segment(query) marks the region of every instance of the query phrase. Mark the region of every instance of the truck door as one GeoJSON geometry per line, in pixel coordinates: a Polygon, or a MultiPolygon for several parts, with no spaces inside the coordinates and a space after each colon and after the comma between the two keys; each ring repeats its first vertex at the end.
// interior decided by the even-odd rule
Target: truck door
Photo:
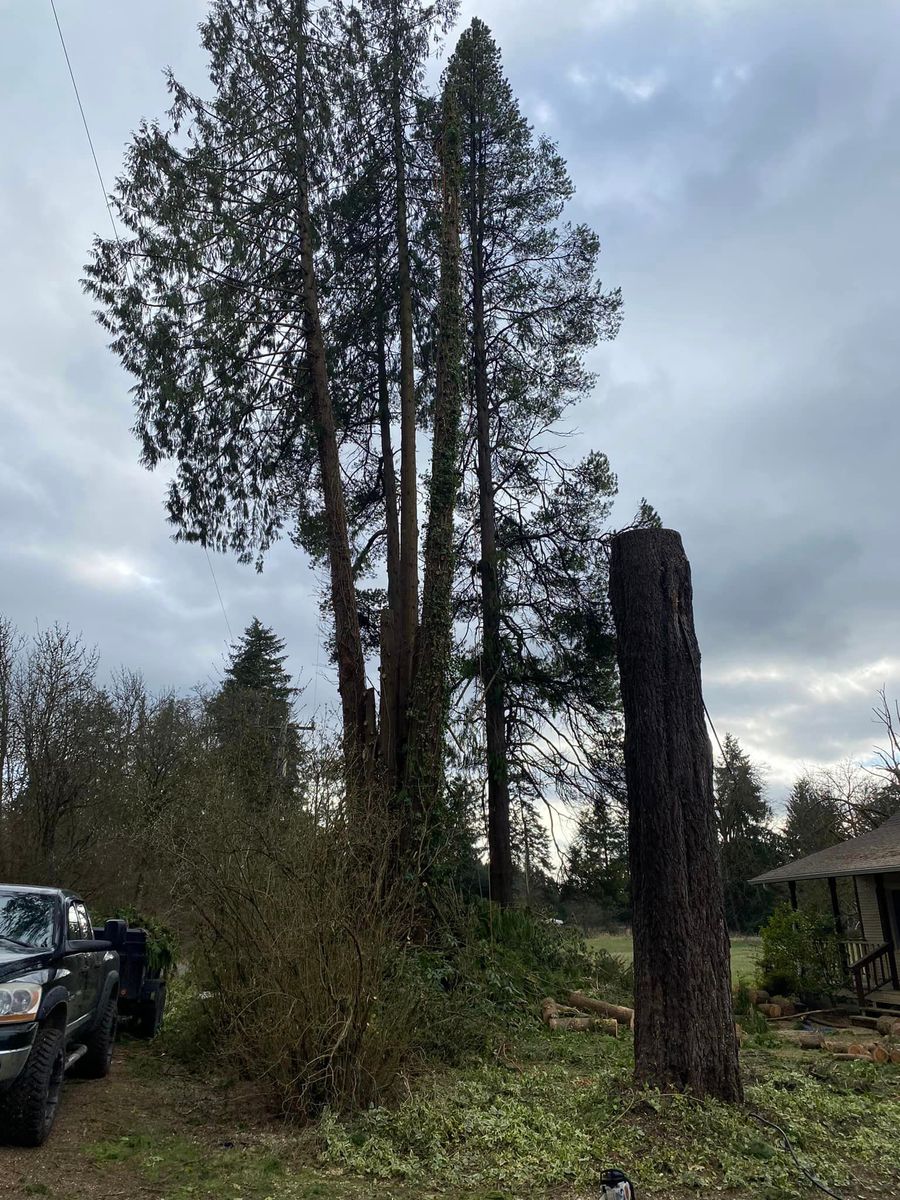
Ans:
{"type": "MultiPolygon", "coordinates": [[[[94,1015],[101,998],[102,987],[105,975],[105,960],[106,952],[102,950],[85,952],[85,985],[86,989],[85,1002],[85,1011],[94,1015]]],[[[85,905],[80,902],[76,905],[82,936],[86,940],[93,940],[95,935],[85,905]]]]}
{"type": "Polygon", "coordinates": [[[74,945],[72,949],[67,949],[65,956],[65,966],[69,974],[69,996],[67,1030],[69,1036],[75,1035],[78,1029],[87,1023],[86,1019],[90,1014],[88,1003],[88,955],[77,947],[83,939],[83,926],[76,902],[71,900],[66,903],[66,932],[67,942],[74,945]]]}

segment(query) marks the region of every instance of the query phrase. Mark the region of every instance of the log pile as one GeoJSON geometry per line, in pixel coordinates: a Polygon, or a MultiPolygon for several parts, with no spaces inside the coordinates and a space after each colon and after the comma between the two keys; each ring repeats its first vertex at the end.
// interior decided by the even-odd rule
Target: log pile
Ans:
{"type": "Polygon", "coordinates": [[[634,1024],[635,1015],[630,1008],[622,1008],[574,991],[569,997],[569,1004],[559,1004],[549,995],[541,1004],[541,1019],[549,1030],[566,1030],[577,1033],[604,1033],[613,1038],[619,1037],[619,1019],[611,1013],[614,1008],[623,1014],[630,1014],[630,1018],[623,1017],[623,1024],[634,1024]],[[576,997],[579,1003],[574,1003],[576,997]]]}
{"type": "Polygon", "coordinates": [[[551,997],[543,999],[541,1006],[541,1017],[550,1030],[563,1030],[571,1032],[594,1032],[606,1034],[613,1037],[618,1037],[618,1022],[615,1018],[586,1016],[573,1007],[561,1006],[551,997]]]}
{"type": "Polygon", "coordinates": [[[892,1026],[886,1027],[887,1036],[879,1041],[843,1040],[839,1038],[829,1038],[824,1033],[799,1030],[777,1030],[777,1036],[782,1044],[795,1046],[801,1049],[818,1050],[830,1055],[835,1060],[848,1061],[857,1060],[873,1062],[880,1065],[889,1063],[900,1065],[900,1046],[894,1040],[896,1027],[900,1026],[900,1022],[893,1021],[892,1026]]]}

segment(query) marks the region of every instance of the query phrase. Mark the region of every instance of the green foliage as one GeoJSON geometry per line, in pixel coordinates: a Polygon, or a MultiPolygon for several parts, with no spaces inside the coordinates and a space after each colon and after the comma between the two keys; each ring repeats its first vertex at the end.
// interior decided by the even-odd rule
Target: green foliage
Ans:
{"type": "Polygon", "coordinates": [[[838,941],[832,918],[814,909],[805,908],[795,911],[787,904],[780,904],[761,931],[760,982],[769,992],[814,996],[828,993],[841,984],[843,977],[838,941]]]}
{"type": "Polygon", "coordinates": [[[175,974],[178,963],[178,944],[176,936],[172,929],[157,917],[141,912],[134,907],[125,905],[118,908],[115,917],[126,921],[129,926],[144,929],[147,934],[148,965],[151,973],[167,977],[175,974]]]}
{"type": "MultiPolygon", "coordinates": [[[[400,1180],[461,1195],[493,1187],[516,1197],[564,1191],[593,1194],[600,1169],[620,1165],[635,1179],[640,1194],[671,1196],[726,1194],[745,1197],[801,1195],[805,1185],[775,1136],[752,1121],[744,1108],[632,1087],[630,1042],[575,1034],[541,1035],[516,1045],[517,1071],[504,1065],[480,1066],[427,1080],[396,1109],[373,1109],[345,1125],[330,1117],[319,1127],[325,1161],[384,1180],[400,1180]]],[[[840,1067],[821,1079],[802,1066],[785,1065],[757,1051],[748,1083],[748,1107],[785,1127],[801,1160],[821,1178],[844,1189],[861,1162],[874,1164],[885,1182],[900,1168],[894,1105],[900,1095],[900,1073],[883,1076],[876,1092],[856,1090],[857,1070],[840,1067]]]]}
{"type": "Polygon", "coordinates": [[[780,837],[771,826],[772,811],[763,794],[763,782],[759,771],[750,761],[733,735],[727,733],[724,743],[724,757],[714,770],[717,815],[721,845],[721,859],[725,897],[726,917],[730,929],[746,932],[755,932],[771,911],[772,901],[770,891],[752,884],[748,880],[782,862],[784,853],[780,837]]]}
{"type": "Polygon", "coordinates": [[[268,1200],[280,1181],[286,1167],[277,1155],[243,1147],[211,1148],[200,1140],[176,1135],[155,1136],[137,1133],[114,1139],[97,1142],[86,1147],[87,1156],[99,1167],[122,1163],[135,1165],[153,1188],[154,1194],[170,1200],[192,1200],[199,1197],[220,1197],[226,1194],[239,1196],[247,1200],[268,1200]]]}

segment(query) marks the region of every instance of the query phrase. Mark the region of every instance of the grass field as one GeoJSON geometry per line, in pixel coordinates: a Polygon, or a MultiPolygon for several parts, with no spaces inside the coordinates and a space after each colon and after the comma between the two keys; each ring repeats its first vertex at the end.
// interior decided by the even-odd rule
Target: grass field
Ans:
{"type": "MultiPolygon", "coordinates": [[[[731,941],[732,978],[735,980],[742,976],[752,978],[755,973],[760,941],[759,937],[735,936],[731,941]]],[[[588,943],[592,948],[605,950],[630,962],[633,956],[632,939],[629,933],[619,935],[603,934],[589,938],[588,943]]]]}

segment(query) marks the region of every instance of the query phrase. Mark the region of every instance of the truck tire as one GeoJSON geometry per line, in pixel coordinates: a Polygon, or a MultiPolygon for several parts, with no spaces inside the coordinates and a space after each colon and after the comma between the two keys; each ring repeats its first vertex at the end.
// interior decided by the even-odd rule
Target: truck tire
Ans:
{"type": "Polygon", "coordinates": [[[0,1099],[0,1129],[4,1140],[16,1145],[34,1147],[42,1145],[50,1133],[56,1116],[65,1069],[66,1056],[62,1031],[51,1026],[39,1030],[25,1068],[12,1087],[0,1099]]]}
{"type": "Polygon", "coordinates": [[[76,1064],[74,1073],[87,1078],[105,1078],[109,1073],[112,1061],[118,1023],[117,997],[113,996],[107,1002],[99,1021],[85,1041],[87,1052],[76,1064]]]}
{"type": "Polygon", "coordinates": [[[135,1036],[146,1039],[151,1039],[156,1036],[162,1026],[166,994],[166,983],[160,983],[153,998],[142,1002],[138,1005],[133,1028],[133,1032],[135,1036]]]}

